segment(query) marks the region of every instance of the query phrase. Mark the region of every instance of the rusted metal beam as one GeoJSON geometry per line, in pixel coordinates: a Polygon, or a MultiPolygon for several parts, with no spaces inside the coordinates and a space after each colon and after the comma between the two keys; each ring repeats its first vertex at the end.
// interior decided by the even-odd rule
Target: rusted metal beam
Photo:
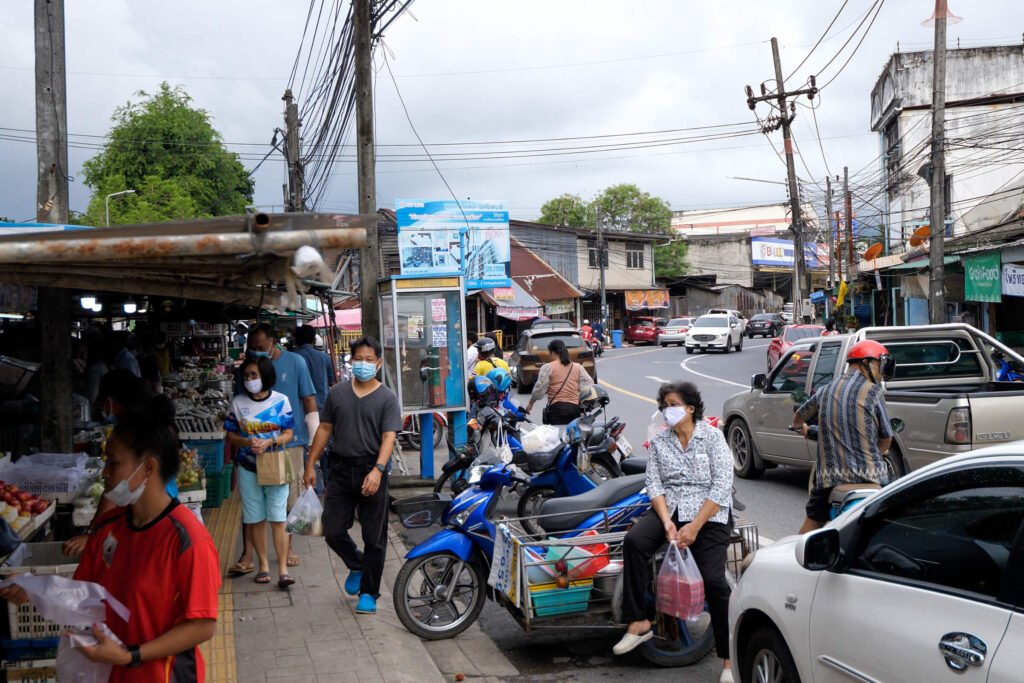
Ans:
{"type": "Polygon", "coordinates": [[[364,248],[367,240],[365,228],[328,228],[256,233],[208,233],[192,235],[153,234],[148,236],[116,236],[107,231],[85,231],[64,234],[61,240],[42,239],[34,240],[0,241],[0,264],[26,263],[83,263],[103,261],[134,261],[139,259],[220,255],[231,256],[236,255],[292,252],[304,245],[322,249],[364,248]]]}

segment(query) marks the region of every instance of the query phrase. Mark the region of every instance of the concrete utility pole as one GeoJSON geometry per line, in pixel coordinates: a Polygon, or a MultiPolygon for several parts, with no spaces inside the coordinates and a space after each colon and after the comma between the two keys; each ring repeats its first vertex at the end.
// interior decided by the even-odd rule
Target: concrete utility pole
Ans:
{"type": "MultiPolygon", "coordinates": [[[[353,0],[354,37],[355,43],[355,70],[359,214],[376,216],[377,209],[376,202],[372,52],[371,0],[353,0]]],[[[367,246],[360,254],[360,283],[362,330],[364,334],[376,337],[381,336],[378,300],[379,261],[380,257],[379,238],[376,222],[372,221],[367,227],[367,246]]]]}
{"type": "Polygon", "coordinates": [[[603,231],[603,225],[600,210],[597,211],[598,245],[599,276],[600,280],[600,319],[603,327],[606,331],[606,334],[610,335],[607,320],[607,316],[606,270],[607,254],[603,231]]]}
{"type": "MultiPolygon", "coordinates": [[[[37,155],[37,221],[44,223],[66,224],[68,219],[68,185],[64,0],[34,0],[37,155]]],[[[42,450],[50,452],[71,452],[73,424],[71,394],[71,293],[65,289],[40,288],[38,292],[38,311],[43,363],[40,369],[40,422],[42,450]]]]}
{"type": "Polygon", "coordinates": [[[929,323],[934,324],[946,323],[946,311],[943,287],[944,279],[945,185],[944,134],[946,59],[946,30],[948,10],[946,0],[936,0],[934,35],[934,54],[932,117],[930,211],[930,224],[931,231],[929,252],[930,258],[929,295],[929,323]]]}
{"type": "Polygon", "coordinates": [[[285,103],[285,150],[288,172],[288,190],[286,194],[285,212],[302,212],[306,211],[304,192],[304,171],[300,156],[300,146],[298,106],[294,101],[292,91],[287,88],[282,99],[285,103]]]}
{"type": "Polygon", "coordinates": [[[795,108],[787,104],[787,97],[807,94],[810,100],[817,92],[813,76],[810,88],[787,92],[785,88],[777,40],[774,36],[771,40],[776,85],[778,89],[776,93],[768,94],[762,84],[762,96],[754,97],[751,87],[746,85],[747,105],[753,111],[759,101],[776,100],[779,111],[778,124],[768,125],[763,130],[766,134],[781,127],[783,132],[785,159],[787,168],[788,188],[791,208],[792,224],[791,228],[794,236],[794,260],[795,268],[792,286],[792,293],[794,308],[794,320],[802,313],[802,280],[805,276],[806,270],[804,247],[804,234],[792,139],[790,126],[795,116],[795,108]]]}
{"type": "Polygon", "coordinates": [[[844,206],[846,229],[846,267],[850,316],[854,316],[853,288],[854,274],[854,270],[852,215],[852,196],[849,189],[848,176],[848,167],[844,167],[844,176],[843,180],[844,194],[844,206]]]}
{"type": "MultiPolygon", "coordinates": [[[[826,191],[825,195],[826,205],[826,221],[828,228],[827,242],[828,246],[829,261],[828,270],[828,281],[830,290],[834,285],[835,239],[832,224],[832,193],[831,176],[826,176],[826,191]]],[[[826,314],[831,309],[830,296],[826,296],[826,314]]]]}

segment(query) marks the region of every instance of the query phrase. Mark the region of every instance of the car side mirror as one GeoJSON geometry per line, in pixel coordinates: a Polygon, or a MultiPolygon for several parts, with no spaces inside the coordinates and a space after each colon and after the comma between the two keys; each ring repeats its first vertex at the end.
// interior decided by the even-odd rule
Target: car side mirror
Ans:
{"type": "Polygon", "coordinates": [[[739,326],[738,325],[737,323],[733,323],[729,326],[734,329],[739,326]]]}
{"type": "Polygon", "coordinates": [[[767,375],[764,373],[757,373],[752,376],[751,381],[751,385],[752,389],[765,389],[767,386],[767,375]]]}
{"type": "Polygon", "coordinates": [[[800,537],[795,547],[796,560],[804,568],[811,571],[823,571],[832,569],[838,564],[841,554],[840,536],[837,529],[828,528],[811,532],[800,537]]]}

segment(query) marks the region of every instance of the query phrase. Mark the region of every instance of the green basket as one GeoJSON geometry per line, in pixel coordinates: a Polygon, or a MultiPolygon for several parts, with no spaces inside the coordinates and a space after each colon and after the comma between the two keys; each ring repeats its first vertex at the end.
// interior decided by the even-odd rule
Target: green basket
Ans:
{"type": "Polygon", "coordinates": [[[206,500],[202,503],[204,508],[219,508],[227,498],[230,492],[230,470],[226,468],[223,472],[216,474],[207,474],[206,500]]]}

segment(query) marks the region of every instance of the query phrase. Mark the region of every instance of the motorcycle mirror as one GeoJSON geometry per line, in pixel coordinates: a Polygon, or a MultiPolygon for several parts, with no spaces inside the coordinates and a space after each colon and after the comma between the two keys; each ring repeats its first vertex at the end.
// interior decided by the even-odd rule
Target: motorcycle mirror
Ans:
{"type": "Polygon", "coordinates": [[[891,418],[889,422],[891,428],[894,433],[899,433],[904,431],[906,425],[904,420],[897,418],[891,418]]]}

